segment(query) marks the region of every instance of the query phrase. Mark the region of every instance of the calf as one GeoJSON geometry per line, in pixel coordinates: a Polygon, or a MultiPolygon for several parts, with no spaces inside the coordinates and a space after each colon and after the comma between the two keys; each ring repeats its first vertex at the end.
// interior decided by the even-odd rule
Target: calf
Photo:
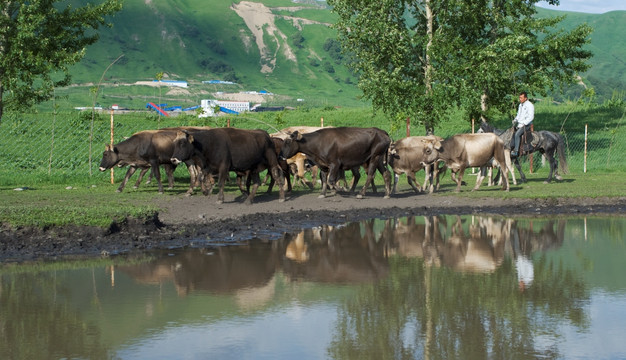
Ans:
{"type": "MultiPolygon", "coordinates": [[[[485,174],[485,168],[490,162],[492,157],[501,167],[506,168],[503,141],[496,135],[492,133],[485,133],[483,134],[458,134],[444,140],[432,139],[423,139],[424,145],[424,155],[427,163],[433,163],[439,160],[443,161],[451,171],[452,180],[457,183],[457,188],[454,190],[459,193],[464,172],[467,167],[481,167],[481,171],[477,178],[476,184],[473,190],[477,190],[480,186],[485,174]]],[[[509,191],[509,183],[507,173],[503,171],[502,174],[504,178],[503,190],[509,191]]]]}
{"type": "Polygon", "coordinates": [[[356,169],[367,163],[367,181],[357,197],[362,199],[367,188],[372,182],[377,169],[382,175],[385,181],[385,198],[389,198],[390,192],[390,173],[386,166],[386,158],[391,139],[385,131],[375,128],[339,127],[337,128],[324,128],[311,133],[303,134],[296,131],[284,141],[282,156],[288,158],[299,152],[306,154],[319,166],[322,172],[322,193],[319,197],[325,197],[328,185],[334,187],[341,171],[356,169]]]}
{"type": "Polygon", "coordinates": [[[217,174],[219,191],[217,203],[221,204],[224,200],[224,185],[230,171],[236,172],[238,175],[247,174],[255,184],[245,201],[248,205],[252,203],[260,182],[259,173],[266,168],[271,171],[273,178],[278,180],[279,196],[279,201],[284,201],[284,188],[283,184],[284,178],[278,163],[275,147],[268,133],[262,130],[247,130],[231,128],[218,128],[207,130],[200,130],[178,131],[174,143],[174,152],[171,159],[172,163],[177,164],[191,159],[201,167],[204,179],[202,183],[202,190],[205,195],[210,195],[210,190],[206,188],[207,179],[212,179],[213,174],[217,174]]]}

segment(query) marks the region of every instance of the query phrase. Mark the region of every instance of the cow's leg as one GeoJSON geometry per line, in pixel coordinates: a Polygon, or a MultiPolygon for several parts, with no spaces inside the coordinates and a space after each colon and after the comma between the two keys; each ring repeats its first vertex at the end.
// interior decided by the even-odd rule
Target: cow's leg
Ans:
{"type": "Polygon", "coordinates": [[[141,170],[138,178],[133,188],[136,189],[138,188],[140,184],[143,179],[144,175],[151,169],[148,167],[144,168],[141,168],[141,170]]]}
{"type": "Polygon", "coordinates": [[[193,194],[194,187],[199,186],[197,185],[202,185],[201,182],[202,173],[203,172],[199,171],[199,168],[192,160],[189,160],[185,162],[187,166],[190,177],[190,184],[189,188],[186,193],[187,197],[188,196],[193,194]]]}
{"type": "Polygon", "coordinates": [[[355,190],[359,180],[360,180],[361,175],[360,174],[360,167],[355,167],[357,168],[352,168],[351,171],[353,175],[352,184],[350,189],[350,193],[354,193],[355,190]]]}
{"type": "Polygon", "coordinates": [[[252,204],[258,188],[259,187],[261,182],[259,172],[257,171],[252,171],[248,173],[248,178],[252,180],[253,184],[249,194],[245,201],[246,206],[247,205],[251,205],[252,204]]]}
{"type": "Polygon", "coordinates": [[[218,188],[219,186],[218,198],[216,202],[218,204],[222,204],[224,201],[224,189],[225,183],[228,177],[229,177],[229,173],[228,168],[222,165],[219,170],[218,175],[218,188]]]}
{"type": "Polygon", "coordinates": [[[478,190],[487,173],[492,167],[490,165],[486,165],[481,167],[480,167],[475,186],[472,190],[473,191],[478,190]]]}
{"type": "Polygon", "coordinates": [[[517,185],[517,182],[514,171],[511,161],[511,155],[510,157],[511,150],[505,147],[504,152],[504,158],[506,166],[506,169],[501,170],[506,172],[506,171],[510,172],[512,180],[514,185],[517,185]]]}
{"type": "Polygon", "coordinates": [[[462,178],[464,173],[464,168],[462,168],[460,169],[452,170],[451,177],[453,181],[457,184],[457,186],[454,191],[456,192],[460,192],[462,182],[462,178]],[[463,173],[461,172],[462,170],[463,172],[463,173]],[[458,176],[457,174],[458,172],[458,176]]]}
{"type": "Polygon", "coordinates": [[[428,184],[428,190],[431,194],[434,190],[434,176],[436,173],[435,171],[431,172],[431,166],[432,166],[432,169],[436,169],[436,167],[434,164],[432,165],[425,165],[424,168],[425,175],[424,182],[422,187],[422,191],[426,191],[427,186],[428,184]]]}
{"type": "Polygon", "coordinates": [[[344,182],[345,180],[345,171],[344,171],[337,166],[333,164],[329,167],[328,171],[327,182],[327,187],[331,189],[331,194],[332,196],[336,195],[338,188],[338,183],[340,176],[344,176],[344,182]]]}
{"type": "Polygon", "coordinates": [[[128,169],[122,182],[116,191],[117,192],[122,192],[126,184],[130,177],[134,174],[137,169],[138,168],[134,166],[130,166],[128,169]]]}
{"type": "Polygon", "coordinates": [[[176,165],[170,164],[163,164],[163,166],[166,172],[168,180],[168,189],[170,189],[170,190],[174,188],[174,172],[176,168],[176,165]]]}
{"type": "Polygon", "coordinates": [[[375,159],[372,159],[369,164],[367,168],[366,175],[367,173],[366,181],[363,187],[359,193],[357,194],[357,198],[359,199],[363,198],[366,192],[366,191],[370,184],[373,180],[377,168],[375,159]]]}
{"type": "Polygon", "coordinates": [[[151,161],[152,174],[157,181],[158,187],[158,191],[161,195],[164,192],[163,187],[161,180],[159,164],[157,161],[151,161]]]}
{"type": "Polygon", "coordinates": [[[415,193],[419,193],[422,191],[422,187],[416,179],[415,173],[411,171],[410,171],[406,173],[407,175],[407,180],[410,186],[411,186],[415,193]]]}
{"type": "MultiPolygon", "coordinates": [[[[277,165],[271,169],[273,179],[277,179],[278,183],[279,193],[279,202],[284,202],[285,200],[285,172],[277,165]]],[[[291,190],[291,185],[289,181],[290,180],[287,180],[288,183],[288,188],[290,192],[291,190]]],[[[287,171],[287,173],[287,179],[289,176],[287,171]]],[[[270,172],[269,169],[268,172],[270,172]]]]}
{"type": "Polygon", "coordinates": [[[394,180],[392,190],[392,194],[396,194],[397,192],[397,182],[398,184],[400,174],[394,172],[394,180]]]}
{"type": "Polygon", "coordinates": [[[502,153],[496,153],[495,157],[495,161],[500,168],[501,169],[500,173],[504,180],[504,184],[502,186],[502,190],[509,191],[509,186],[508,175],[505,167],[506,165],[506,159],[504,154],[502,153]]]}
{"type": "MultiPolygon", "coordinates": [[[[388,199],[389,197],[390,199],[391,189],[391,173],[384,162],[382,160],[378,162],[377,170],[383,175],[383,178],[385,186],[385,193],[384,198],[388,199]]],[[[373,177],[375,174],[375,169],[373,172],[373,177]]],[[[372,181],[373,183],[373,178],[372,181]]]]}
{"type": "Polygon", "coordinates": [[[321,193],[318,197],[318,198],[322,198],[326,197],[326,193],[328,185],[328,172],[323,170],[320,170],[320,178],[322,185],[321,193]]]}

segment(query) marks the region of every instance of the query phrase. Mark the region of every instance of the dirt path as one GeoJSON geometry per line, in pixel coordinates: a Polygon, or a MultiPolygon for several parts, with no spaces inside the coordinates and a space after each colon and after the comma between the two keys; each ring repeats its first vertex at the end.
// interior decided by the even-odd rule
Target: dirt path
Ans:
{"type": "Polygon", "coordinates": [[[338,195],[319,199],[319,190],[294,192],[284,203],[277,202],[277,194],[258,194],[253,205],[246,206],[235,195],[227,194],[225,203],[217,206],[215,194],[209,198],[197,194],[188,198],[183,195],[158,197],[154,203],[162,209],[153,219],[129,220],[120,224],[115,224],[108,229],[84,227],[68,227],[39,230],[35,229],[0,229],[0,262],[6,262],[79,257],[107,256],[152,249],[190,246],[198,247],[237,242],[256,238],[271,239],[279,238],[283,233],[324,224],[336,224],[373,218],[387,218],[413,215],[466,214],[500,215],[520,217],[553,214],[573,215],[592,214],[596,215],[609,214],[626,216],[626,197],[616,198],[572,198],[531,200],[521,199],[468,198],[445,194],[427,195],[416,195],[407,190],[389,199],[384,199],[382,194],[370,194],[364,199],[357,199],[352,195],[338,195]]]}

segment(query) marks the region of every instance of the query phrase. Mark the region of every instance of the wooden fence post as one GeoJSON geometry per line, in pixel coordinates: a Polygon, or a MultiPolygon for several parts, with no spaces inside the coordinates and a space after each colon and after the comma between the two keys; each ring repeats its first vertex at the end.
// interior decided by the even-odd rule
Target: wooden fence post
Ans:
{"type": "Polygon", "coordinates": [[[586,173],[587,171],[587,124],[585,124],[585,153],[583,165],[583,173],[586,173]]]}
{"type": "Polygon", "coordinates": [[[410,117],[407,117],[406,120],[406,136],[409,137],[410,135],[410,117]]]}

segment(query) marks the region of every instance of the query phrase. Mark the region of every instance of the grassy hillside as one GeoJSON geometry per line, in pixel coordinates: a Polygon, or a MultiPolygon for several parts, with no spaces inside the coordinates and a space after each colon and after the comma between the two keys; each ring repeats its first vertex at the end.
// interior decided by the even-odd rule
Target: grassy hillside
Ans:
{"type": "MultiPolygon", "coordinates": [[[[594,30],[590,37],[592,42],[585,47],[595,54],[590,61],[592,68],[584,74],[581,74],[586,84],[593,87],[601,100],[610,99],[614,90],[621,91],[623,98],[626,91],[626,39],[623,35],[626,31],[626,11],[614,11],[602,14],[592,14],[572,12],[565,12],[538,8],[538,16],[554,16],[567,15],[561,24],[564,29],[570,29],[582,23],[588,23],[594,30]]],[[[580,91],[580,87],[569,89],[565,96],[576,97],[580,91]]]]}
{"type": "MultiPolygon", "coordinates": [[[[303,99],[311,106],[339,105],[344,106],[363,106],[356,84],[357,80],[324,46],[327,41],[335,38],[335,31],[328,26],[334,22],[334,16],[323,1],[312,0],[295,3],[289,0],[251,1],[214,0],[209,3],[201,0],[183,0],[161,1],[126,0],[124,9],[112,19],[114,26],[101,32],[101,40],[89,48],[83,61],[72,69],[76,86],[57,90],[58,104],[62,109],[92,105],[91,85],[99,81],[105,70],[117,57],[124,55],[106,73],[97,101],[105,108],[115,103],[132,108],[144,108],[146,101],[165,102],[177,105],[195,105],[216,91],[237,92],[264,89],[282,96],[267,100],[282,105],[297,105],[295,99],[303,99]],[[154,80],[158,72],[164,72],[164,79],[185,80],[191,85],[185,92],[173,92],[168,89],[133,85],[136,81],[154,80]],[[218,79],[234,81],[237,85],[218,86],[202,84],[203,80],[218,79]],[[257,24],[247,24],[243,16],[236,12],[236,8],[251,8],[257,12],[247,13],[257,24]],[[260,49],[258,43],[262,39],[264,49],[260,49]],[[264,67],[272,70],[263,72],[264,67]]],[[[585,83],[594,87],[600,102],[611,97],[613,90],[626,91],[626,39],[620,35],[626,32],[626,12],[621,11],[599,14],[570,13],[539,8],[539,16],[568,15],[562,24],[567,30],[585,21],[595,28],[589,48],[596,54],[591,60],[593,67],[584,77],[585,83]]],[[[577,99],[583,88],[579,86],[568,88],[565,95],[554,95],[555,99],[577,99]]]]}
{"type": "MultiPolygon", "coordinates": [[[[127,0],[123,10],[113,18],[114,28],[102,30],[101,41],[88,48],[85,59],[71,71],[77,84],[97,82],[105,70],[119,55],[124,56],[106,72],[105,85],[134,83],[139,80],[154,80],[157,73],[164,72],[164,79],[187,80],[191,86],[192,97],[207,98],[207,92],[219,91],[266,90],[295,99],[301,98],[337,104],[358,104],[356,82],[344,66],[336,63],[323,48],[324,43],[336,35],[328,26],[334,17],[325,6],[325,2],[295,3],[288,0],[277,0],[252,3],[242,2],[235,4],[229,0],[212,0],[209,5],[201,0],[154,2],[127,0]],[[258,47],[259,38],[232,7],[253,4],[257,14],[251,15],[263,31],[263,50],[258,47]],[[233,81],[242,85],[222,88],[200,84],[202,80],[218,79],[233,81]],[[262,72],[263,65],[270,67],[271,71],[262,72]]],[[[133,96],[132,90],[126,88],[108,91],[109,93],[133,96]]],[[[81,102],[89,100],[88,93],[81,102]]]]}

